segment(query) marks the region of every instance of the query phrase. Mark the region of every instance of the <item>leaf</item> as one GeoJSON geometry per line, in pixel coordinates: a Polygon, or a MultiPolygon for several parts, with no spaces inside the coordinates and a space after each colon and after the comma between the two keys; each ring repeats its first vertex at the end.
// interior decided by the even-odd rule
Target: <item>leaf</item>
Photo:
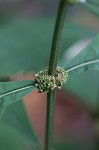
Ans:
{"type": "MultiPolygon", "coordinates": [[[[31,21],[33,20],[29,20],[21,22],[15,22],[1,28],[0,31],[0,75],[3,76],[14,74],[20,71],[28,71],[30,70],[39,71],[43,69],[48,65],[49,61],[50,48],[52,40],[53,33],[54,27],[54,23],[55,23],[53,19],[49,19],[43,18],[42,19],[31,21]]],[[[91,32],[87,29],[78,25],[73,24],[69,23],[65,23],[63,31],[63,33],[61,45],[61,50],[60,57],[63,55],[64,51],[74,43],[79,40],[89,35],[93,35],[93,32],[91,32]]]]}
{"type": "Polygon", "coordinates": [[[5,108],[10,104],[19,100],[26,95],[35,89],[35,85],[34,87],[35,82],[33,81],[15,81],[11,82],[0,82],[0,116],[2,116],[2,114],[5,108]]]}
{"type": "Polygon", "coordinates": [[[21,100],[22,101],[17,101],[17,102],[12,104],[8,106],[4,112],[4,113],[1,119],[1,123],[6,124],[6,125],[11,127],[15,129],[20,135],[23,140],[23,141],[28,147],[29,148],[34,150],[38,150],[40,146],[40,142],[33,129],[34,128],[32,128],[27,116],[26,111],[24,107],[23,101],[21,100]]]}
{"type": "Polygon", "coordinates": [[[66,63],[65,67],[68,73],[71,74],[75,72],[75,73],[79,73],[83,72],[87,70],[99,70],[99,35],[96,36],[96,37],[91,44],[90,44],[83,50],[71,60],[70,61],[66,63]]]}
{"type": "Polygon", "coordinates": [[[91,71],[84,72],[81,74],[74,74],[70,76],[70,78],[64,86],[63,88],[66,90],[71,91],[69,92],[73,93],[78,96],[83,103],[83,104],[87,106],[87,109],[88,107],[90,111],[94,111],[96,112],[98,108],[99,90],[99,71],[95,71],[94,69],[94,71],[90,70],[91,71]]]}
{"type": "Polygon", "coordinates": [[[0,149],[3,150],[24,150],[25,147],[23,145],[22,138],[21,140],[20,134],[17,133],[13,128],[5,126],[6,125],[2,124],[0,126],[0,149]]]}
{"type": "Polygon", "coordinates": [[[99,1],[97,0],[88,0],[90,1],[87,0],[86,3],[83,3],[83,6],[89,10],[96,15],[99,16],[99,1]]]}
{"type": "Polygon", "coordinates": [[[97,0],[87,0],[86,2],[98,7],[99,5],[99,1],[97,0]]]}
{"type": "Polygon", "coordinates": [[[93,150],[95,146],[94,147],[94,142],[90,141],[91,142],[87,141],[88,142],[82,141],[76,141],[72,142],[74,141],[70,141],[65,143],[63,142],[60,143],[59,141],[55,146],[55,149],[58,150],[93,150]]]}

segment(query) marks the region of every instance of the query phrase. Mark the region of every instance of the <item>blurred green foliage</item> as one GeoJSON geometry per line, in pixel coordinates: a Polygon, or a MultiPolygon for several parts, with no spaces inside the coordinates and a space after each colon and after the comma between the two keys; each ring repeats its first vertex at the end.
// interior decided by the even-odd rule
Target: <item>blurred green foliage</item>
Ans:
{"type": "Polygon", "coordinates": [[[88,71],[86,72],[85,72],[81,74],[79,74],[71,75],[68,81],[67,80],[67,84],[63,87],[66,89],[70,91],[76,95],[78,95],[81,99],[84,105],[86,105],[89,110],[96,111],[98,110],[98,105],[99,101],[98,103],[99,95],[99,72],[97,71],[88,71]]]}
{"type": "Polygon", "coordinates": [[[71,141],[73,142],[67,142],[63,143],[62,141],[62,143],[60,142],[55,145],[55,148],[58,150],[92,150],[96,147],[92,144],[93,143],[89,144],[86,142],[87,143],[81,142],[83,143],[79,142],[75,142],[71,141]]]}
{"type": "Polygon", "coordinates": [[[85,7],[85,8],[89,10],[94,14],[99,17],[99,1],[97,0],[87,0],[85,4],[84,2],[83,4],[85,7]]]}
{"type": "MultiPolygon", "coordinates": [[[[38,19],[34,19],[22,21],[20,21],[15,18],[16,22],[12,19],[8,22],[3,20],[6,20],[6,16],[4,14],[0,14],[2,20],[0,28],[0,76],[11,76],[19,72],[23,71],[27,72],[31,70],[35,71],[39,71],[48,66],[49,57],[52,38],[54,26],[54,20],[50,18],[50,19],[42,17],[38,19]]],[[[22,150],[23,148],[21,145],[20,141],[26,144],[27,147],[36,150],[38,150],[40,146],[40,142],[35,134],[27,117],[22,101],[18,101],[17,103],[12,104],[6,109],[0,123],[4,123],[6,127],[0,126],[0,149],[5,150],[22,150]],[[10,137],[9,139],[9,135],[11,135],[10,137]]],[[[68,90],[74,93],[80,97],[83,102],[83,104],[88,106],[88,108],[92,110],[97,111],[99,107],[99,101],[98,103],[99,96],[98,92],[99,88],[99,71],[89,71],[84,73],[72,75],[64,87],[64,89],[68,90]]],[[[62,57],[66,49],[68,48],[81,39],[86,37],[95,35],[93,31],[85,27],[71,23],[66,22],[64,27],[61,45],[60,59],[62,60],[62,57]]],[[[82,145],[73,143],[68,144],[58,144],[56,147],[57,150],[60,149],[66,150],[82,149],[91,150],[94,148],[90,145],[84,146],[87,144],[82,145]]],[[[83,6],[90,11],[99,17],[99,0],[88,0],[83,6]]],[[[88,48],[89,53],[90,51],[90,48],[93,54],[95,48],[97,55],[92,54],[92,57],[95,56],[95,59],[99,57],[98,52],[99,54],[99,47],[98,43],[97,46],[92,44],[92,46],[88,48]]],[[[84,61],[88,58],[89,60],[90,53],[85,54],[83,60],[84,61]],[[86,58],[85,60],[85,56],[87,56],[86,58]]],[[[79,63],[82,63],[81,56],[79,59],[79,63]]],[[[73,61],[73,65],[71,62],[71,67],[76,64],[73,61]]],[[[89,68],[84,68],[83,72],[89,68]]],[[[4,90],[5,93],[5,88],[0,90],[4,90]]],[[[22,94],[26,96],[26,93],[22,94]]],[[[1,2],[5,3],[4,1],[0,1],[1,2]]],[[[75,74],[77,71],[75,69],[75,74]]],[[[98,68],[99,64],[97,67],[98,68]]]]}
{"type": "Polygon", "coordinates": [[[4,125],[5,124],[0,124],[0,149],[3,150],[24,150],[25,147],[19,133],[15,132],[17,131],[12,128],[4,125]]]}
{"type": "MultiPolygon", "coordinates": [[[[3,27],[0,32],[0,75],[11,75],[17,73],[21,71],[26,71],[33,70],[37,71],[41,70],[47,66],[48,66],[49,56],[50,52],[50,48],[53,30],[54,28],[54,20],[45,18],[47,19],[42,18],[42,19],[31,21],[27,20],[26,22],[21,22],[19,23],[15,22],[3,27]]],[[[61,49],[60,53],[60,57],[62,56],[65,50],[77,41],[87,36],[93,35],[93,33],[89,30],[83,27],[69,23],[65,23],[64,29],[63,32],[62,40],[60,49],[61,49]]]]}
{"type": "MultiPolygon", "coordinates": [[[[5,109],[7,110],[5,110],[2,118],[0,122],[4,124],[9,127],[13,128],[20,136],[23,141],[23,145],[24,144],[28,147],[26,148],[30,148],[34,150],[38,150],[40,145],[40,142],[36,136],[35,132],[34,132],[32,127],[29,121],[25,110],[24,105],[22,100],[21,100],[17,102],[12,104],[5,109]]],[[[8,133],[8,139],[10,135],[8,133]]],[[[1,149],[4,150],[6,149],[1,149]]]]}

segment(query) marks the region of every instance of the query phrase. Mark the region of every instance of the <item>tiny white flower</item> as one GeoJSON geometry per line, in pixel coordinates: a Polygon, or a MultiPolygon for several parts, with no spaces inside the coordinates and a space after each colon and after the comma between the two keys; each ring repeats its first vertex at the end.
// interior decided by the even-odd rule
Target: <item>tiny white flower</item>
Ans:
{"type": "Polygon", "coordinates": [[[39,74],[35,74],[36,78],[38,75],[39,74]]]}
{"type": "Polygon", "coordinates": [[[38,87],[40,85],[36,83],[35,86],[38,87]]]}

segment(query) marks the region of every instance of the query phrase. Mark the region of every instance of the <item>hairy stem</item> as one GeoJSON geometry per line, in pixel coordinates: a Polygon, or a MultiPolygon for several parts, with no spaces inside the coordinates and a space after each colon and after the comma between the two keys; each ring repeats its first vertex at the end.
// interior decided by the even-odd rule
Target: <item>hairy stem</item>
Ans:
{"type": "MultiPolygon", "coordinates": [[[[57,64],[59,52],[60,42],[63,26],[67,10],[67,5],[68,5],[66,1],[67,0],[61,0],[59,6],[56,22],[55,27],[53,38],[51,50],[49,65],[49,69],[48,71],[49,75],[50,75],[54,76],[56,71],[57,64]]],[[[54,121],[54,117],[55,101],[55,90],[53,91],[48,92],[47,97],[47,110],[46,121],[46,125],[45,142],[45,150],[52,150],[53,146],[53,133],[54,121]]]]}

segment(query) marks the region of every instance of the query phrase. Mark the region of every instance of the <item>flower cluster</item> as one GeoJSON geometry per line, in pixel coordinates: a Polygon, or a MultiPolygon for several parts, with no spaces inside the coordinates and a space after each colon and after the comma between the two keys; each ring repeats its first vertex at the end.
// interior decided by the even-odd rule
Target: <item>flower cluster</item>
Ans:
{"type": "Polygon", "coordinates": [[[57,67],[56,71],[55,76],[48,75],[48,68],[47,68],[43,71],[41,71],[37,74],[35,74],[35,84],[38,89],[40,93],[43,92],[47,92],[52,91],[56,88],[61,89],[62,85],[65,84],[68,78],[68,73],[63,68],[59,67],[57,67]]]}

